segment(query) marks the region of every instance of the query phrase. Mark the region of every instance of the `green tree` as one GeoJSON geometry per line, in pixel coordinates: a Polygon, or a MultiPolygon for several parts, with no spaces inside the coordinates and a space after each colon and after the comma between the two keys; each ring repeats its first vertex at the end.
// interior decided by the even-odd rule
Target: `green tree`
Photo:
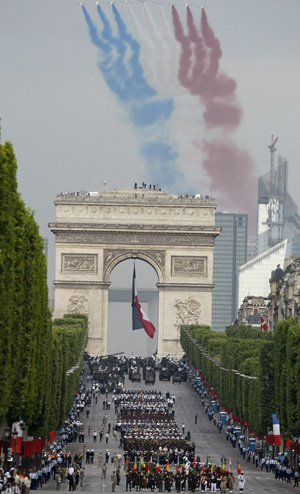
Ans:
{"type": "Polygon", "coordinates": [[[16,176],[17,165],[11,142],[0,146],[0,315],[0,426],[6,422],[11,423],[17,420],[20,415],[28,425],[30,434],[36,436],[45,436],[48,432],[62,425],[67,411],[71,408],[75,390],[78,386],[87,332],[87,315],[66,315],[61,322],[57,321],[52,324],[48,303],[48,295],[46,273],[46,260],[43,250],[43,242],[32,212],[26,208],[18,193],[16,176]],[[76,369],[70,375],[66,372],[74,365],[76,369]]]}

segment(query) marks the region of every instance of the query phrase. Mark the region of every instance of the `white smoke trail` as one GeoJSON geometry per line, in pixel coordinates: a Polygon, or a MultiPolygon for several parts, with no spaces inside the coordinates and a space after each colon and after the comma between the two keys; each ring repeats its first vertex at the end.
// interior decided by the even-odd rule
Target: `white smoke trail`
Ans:
{"type": "MultiPolygon", "coordinates": [[[[201,150],[194,144],[199,142],[199,134],[204,133],[203,116],[203,109],[198,101],[183,87],[179,83],[177,75],[179,66],[180,48],[174,37],[173,28],[169,22],[161,5],[154,5],[153,8],[158,7],[156,18],[144,1],[143,4],[144,16],[137,16],[134,10],[129,6],[129,11],[133,30],[135,37],[141,44],[141,60],[148,80],[162,98],[174,98],[174,109],[171,117],[166,125],[177,145],[178,159],[178,166],[185,178],[186,185],[182,184],[184,188],[206,194],[209,190],[209,181],[206,174],[201,165],[202,161],[201,150]]],[[[159,125],[155,132],[160,132],[159,125]]]]}
{"type": "Polygon", "coordinates": [[[177,93],[179,84],[178,85],[177,76],[178,66],[180,55],[180,48],[174,39],[174,35],[171,29],[171,27],[167,20],[166,15],[160,4],[159,7],[159,13],[161,25],[161,31],[163,34],[164,38],[163,42],[165,47],[166,53],[166,60],[165,69],[167,82],[169,88],[177,93]]]}
{"type": "Polygon", "coordinates": [[[160,5],[153,5],[154,13],[143,1],[142,5],[131,6],[127,4],[128,17],[130,21],[130,30],[141,46],[140,59],[148,82],[157,92],[159,97],[166,98],[174,98],[174,108],[170,120],[164,123],[164,127],[158,124],[142,131],[144,140],[164,138],[163,134],[170,134],[175,142],[178,154],[178,168],[184,176],[186,182],[182,184],[182,191],[192,191],[207,194],[209,190],[209,181],[201,166],[202,160],[202,153],[195,144],[199,142],[199,135],[204,134],[203,113],[200,102],[183,87],[179,83],[177,75],[179,66],[180,48],[174,37],[173,28],[160,5]],[[136,14],[136,8],[142,8],[144,15],[136,14]]]}
{"type": "Polygon", "coordinates": [[[178,72],[180,53],[180,48],[174,37],[173,28],[168,21],[164,10],[160,6],[160,15],[162,27],[165,37],[166,45],[169,49],[169,60],[168,69],[169,85],[170,91],[169,96],[175,95],[175,108],[169,123],[170,132],[177,142],[178,150],[180,156],[179,163],[180,170],[185,176],[187,187],[191,190],[195,190],[205,195],[209,192],[210,186],[210,182],[206,172],[202,169],[202,154],[200,148],[195,144],[199,142],[199,135],[204,134],[205,130],[203,120],[203,109],[200,102],[196,100],[189,92],[178,83],[178,72]]]}
{"type": "Polygon", "coordinates": [[[155,58],[153,55],[155,49],[151,41],[149,34],[140,20],[136,14],[135,10],[128,3],[128,10],[132,32],[135,38],[139,42],[141,46],[140,59],[142,65],[147,79],[152,87],[157,91],[157,80],[155,75],[156,71],[156,63],[155,58]]]}
{"type": "Polygon", "coordinates": [[[169,60],[167,59],[166,48],[166,43],[163,37],[163,32],[158,30],[158,26],[145,2],[144,1],[143,7],[147,30],[150,42],[152,46],[152,56],[155,61],[153,77],[154,76],[156,80],[156,84],[158,91],[162,94],[166,95],[165,86],[169,83],[169,79],[167,79],[167,73],[166,69],[168,66],[169,60]]]}

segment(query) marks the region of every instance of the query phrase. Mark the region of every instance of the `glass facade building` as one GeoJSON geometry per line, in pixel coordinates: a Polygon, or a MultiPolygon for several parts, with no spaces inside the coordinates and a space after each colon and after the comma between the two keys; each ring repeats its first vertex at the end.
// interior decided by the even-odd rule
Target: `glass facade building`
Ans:
{"type": "Polygon", "coordinates": [[[237,304],[238,276],[238,268],[247,262],[247,246],[248,214],[240,214],[216,212],[215,219],[216,226],[222,227],[221,233],[215,240],[213,278],[214,287],[212,295],[212,329],[216,331],[223,331],[235,321],[238,309],[237,304]]]}
{"type": "Polygon", "coordinates": [[[270,280],[272,272],[279,264],[281,268],[284,266],[284,261],[286,257],[289,257],[290,251],[287,238],[286,239],[244,265],[238,269],[238,310],[242,304],[246,296],[261,296],[267,298],[270,292],[270,280]]]}

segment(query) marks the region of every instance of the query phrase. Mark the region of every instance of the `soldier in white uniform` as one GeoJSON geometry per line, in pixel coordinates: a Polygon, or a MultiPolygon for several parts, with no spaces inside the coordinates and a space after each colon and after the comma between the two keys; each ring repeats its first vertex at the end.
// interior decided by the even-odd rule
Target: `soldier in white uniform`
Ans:
{"type": "Polygon", "coordinates": [[[242,471],[238,478],[239,482],[239,492],[242,493],[243,493],[244,489],[245,479],[244,474],[242,471]]]}

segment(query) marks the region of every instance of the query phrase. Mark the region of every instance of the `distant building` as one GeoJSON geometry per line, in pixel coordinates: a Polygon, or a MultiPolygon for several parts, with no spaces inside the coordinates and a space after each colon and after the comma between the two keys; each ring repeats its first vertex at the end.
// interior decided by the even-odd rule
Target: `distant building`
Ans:
{"type": "Polygon", "coordinates": [[[212,297],[212,329],[216,331],[223,331],[235,321],[237,313],[237,278],[238,268],[246,262],[247,258],[247,243],[248,215],[241,214],[216,212],[215,217],[216,226],[223,228],[220,234],[215,240],[213,281],[214,287],[212,297]]]}
{"type": "Polygon", "coordinates": [[[247,262],[251,260],[257,256],[257,241],[255,236],[254,238],[250,239],[248,239],[247,250],[247,262]]]}
{"type": "Polygon", "coordinates": [[[248,241],[248,252],[247,263],[239,268],[239,276],[238,303],[239,313],[238,320],[240,320],[242,311],[248,311],[248,301],[254,296],[268,297],[270,289],[269,281],[271,272],[276,272],[276,266],[283,266],[286,258],[291,255],[300,255],[300,218],[297,213],[297,206],[288,191],[288,161],[280,156],[275,164],[275,155],[277,139],[272,136],[272,141],[270,147],[270,170],[258,179],[257,226],[256,242],[248,241]]]}
{"type": "Polygon", "coordinates": [[[269,297],[270,301],[269,305],[268,318],[270,327],[273,331],[280,320],[292,318],[293,317],[296,321],[300,321],[300,258],[296,256],[293,256],[285,260],[284,269],[278,267],[272,272],[270,280],[270,293],[269,297]]]}
{"type": "Polygon", "coordinates": [[[257,227],[257,256],[273,247],[285,239],[289,240],[290,247],[292,254],[300,254],[300,218],[297,213],[298,209],[296,204],[288,192],[288,161],[280,156],[278,158],[277,165],[274,161],[274,154],[276,150],[273,146],[269,146],[271,150],[271,170],[258,179],[257,227]]]}
{"type": "Polygon", "coordinates": [[[249,325],[256,329],[260,329],[261,325],[261,317],[266,318],[266,315],[269,302],[269,298],[260,296],[247,296],[243,301],[242,305],[239,309],[236,323],[238,326],[243,325],[249,325]]]}
{"type": "Polygon", "coordinates": [[[284,266],[284,261],[288,254],[288,241],[285,240],[250,261],[244,265],[240,266],[238,270],[238,308],[240,308],[245,298],[246,297],[252,295],[264,297],[269,297],[270,288],[269,281],[271,272],[279,265],[284,266]]]}
{"type": "MultiPolygon", "coordinates": [[[[276,271],[276,266],[283,266],[286,258],[292,255],[296,256],[300,255],[300,218],[297,206],[288,191],[288,161],[280,156],[275,164],[275,146],[278,139],[273,137],[270,147],[270,170],[258,179],[257,224],[257,230],[256,239],[248,240],[247,251],[247,263],[238,267],[238,299],[237,306],[239,313],[237,320],[252,318],[252,322],[254,326],[259,322],[258,314],[251,313],[251,300],[253,296],[265,298],[269,296],[270,288],[270,273],[276,271]]],[[[216,248],[222,238],[222,233],[216,241],[216,248]]]]}
{"type": "Polygon", "coordinates": [[[287,320],[293,317],[296,321],[300,321],[300,257],[296,256],[292,256],[285,259],[283,265],[283,270],[279,265],[273,269],[269,278],[269,294],[267,297],[257,296],[249,296],[245,297],[239,309],[236,325],[250,325],[254,328],[266,330],[274,332],[278,323],[282,320],[287,320]]]}

